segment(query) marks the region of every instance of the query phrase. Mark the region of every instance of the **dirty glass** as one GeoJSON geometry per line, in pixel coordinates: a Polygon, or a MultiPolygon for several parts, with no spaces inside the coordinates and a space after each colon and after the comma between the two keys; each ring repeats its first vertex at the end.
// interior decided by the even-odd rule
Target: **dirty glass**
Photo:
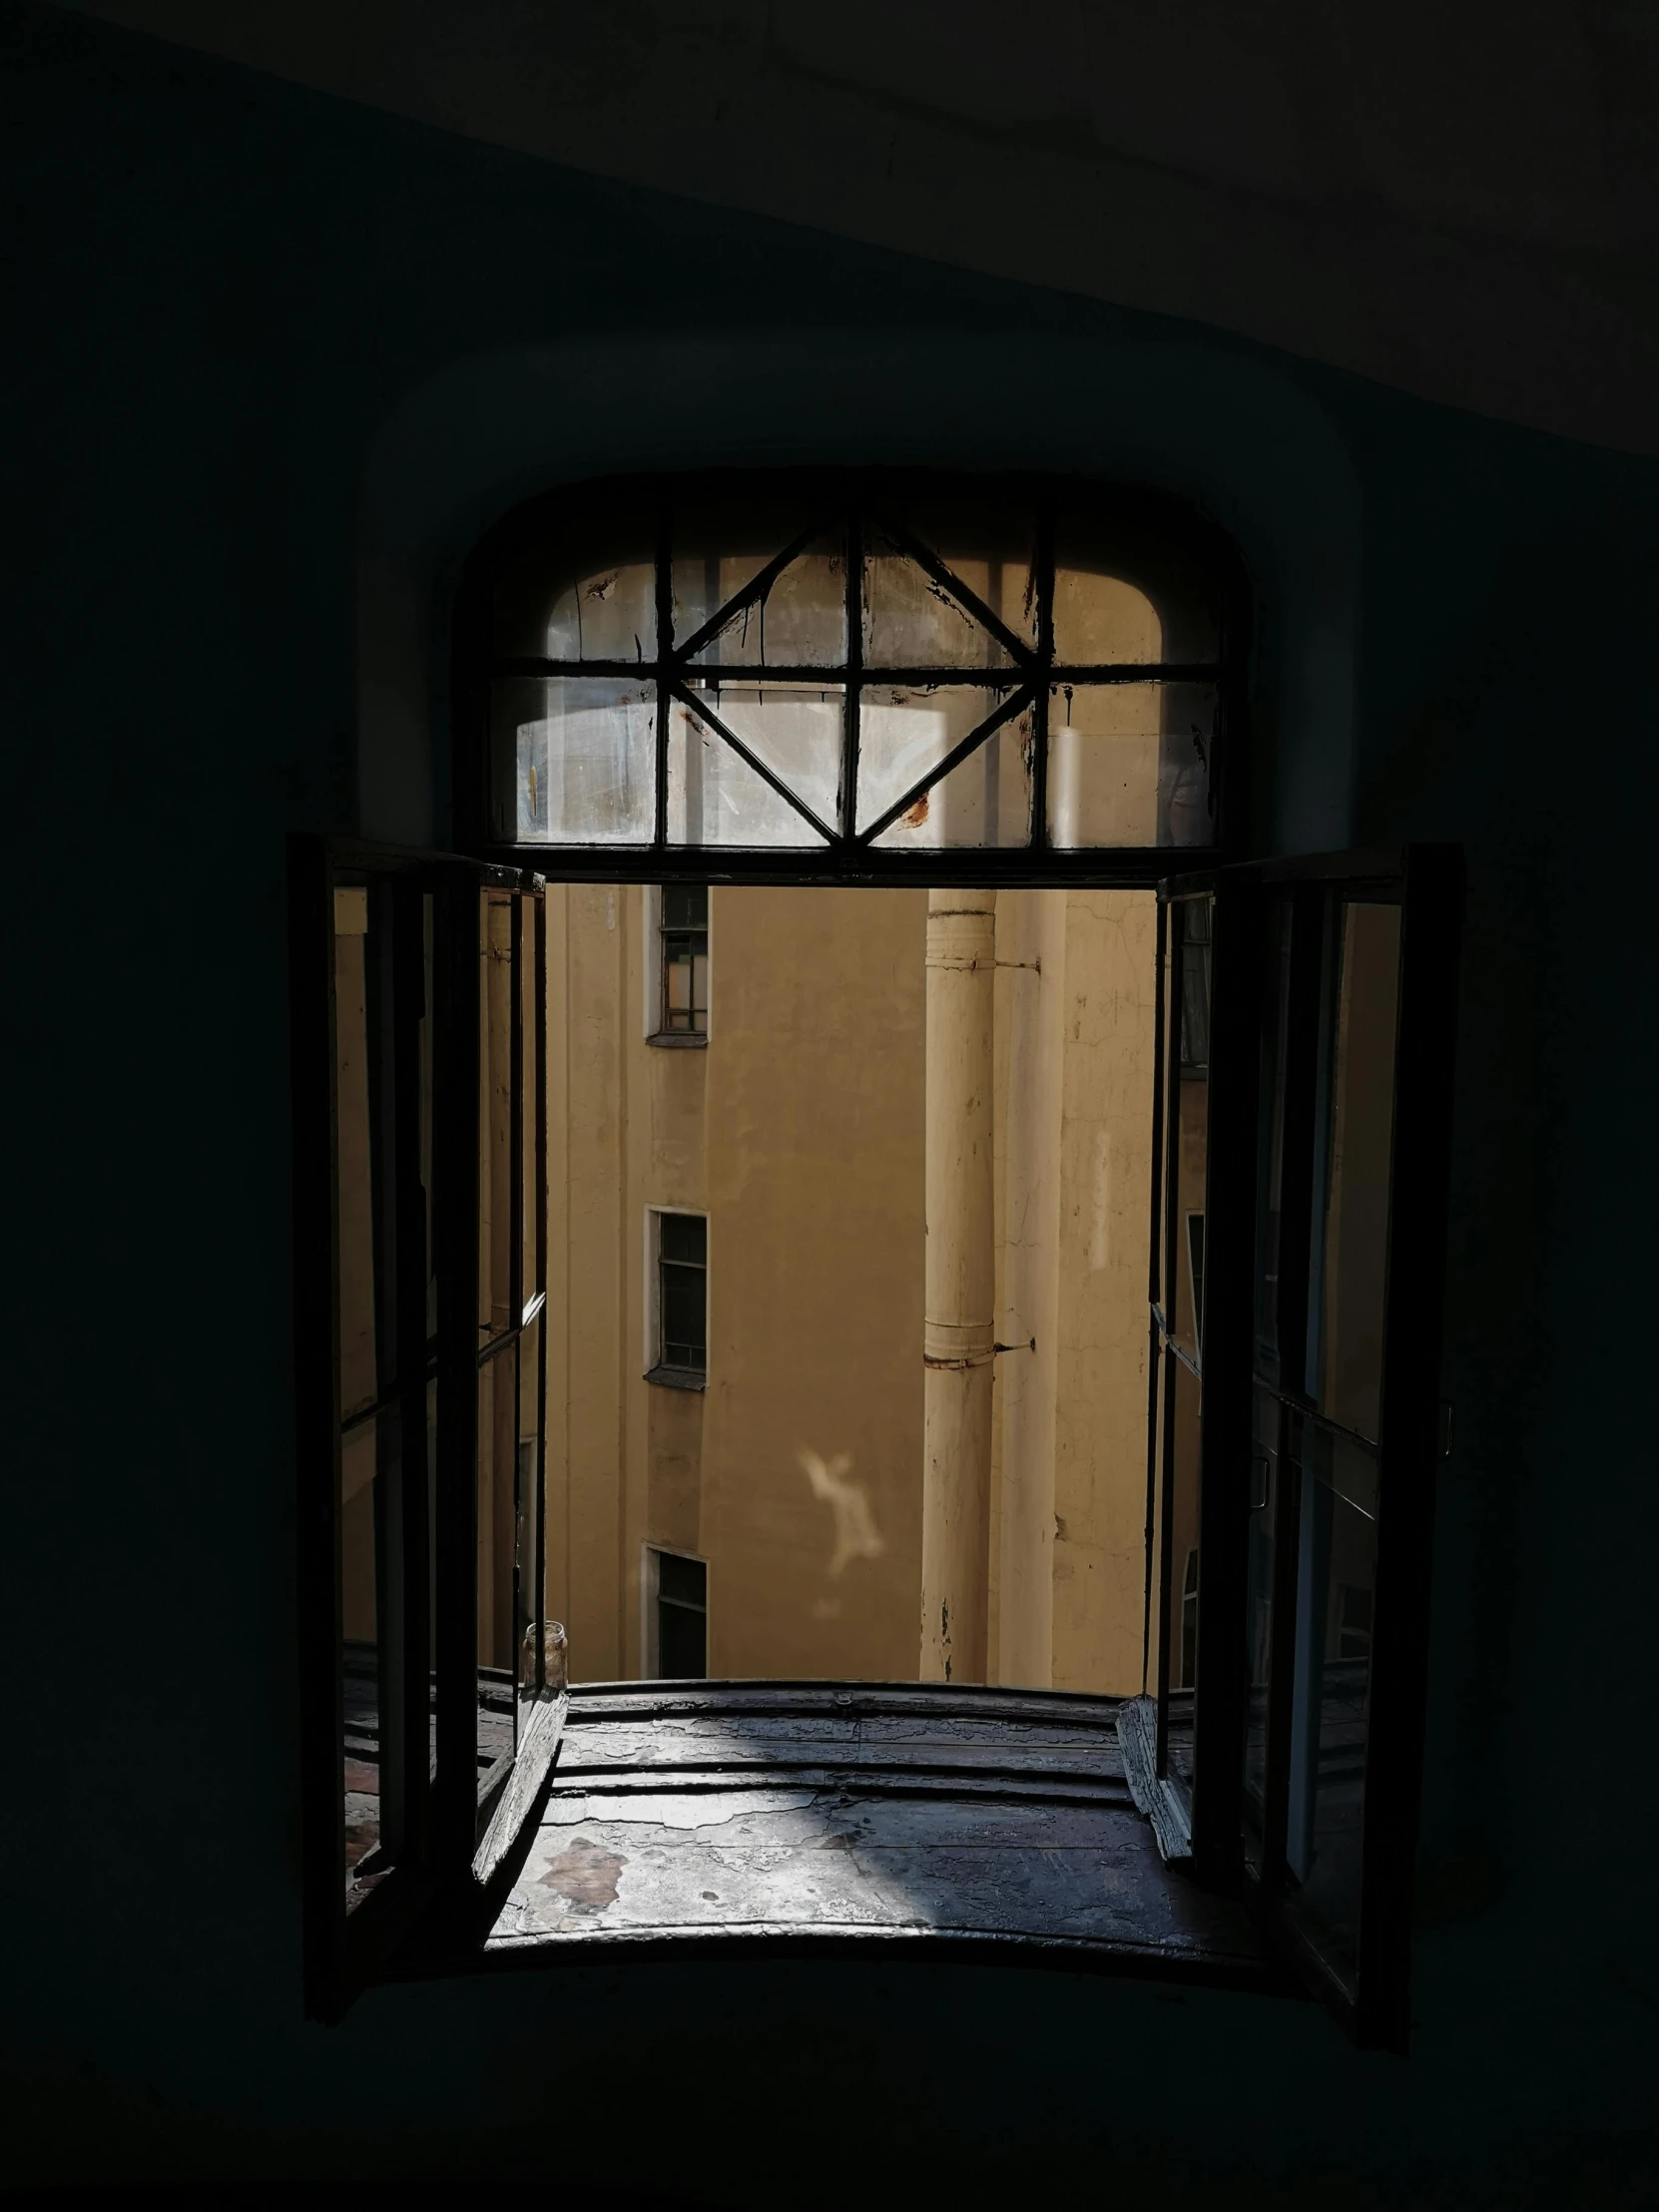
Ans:
{"type": "MultiPolygon", "coordinates": [[[[841,685],[737,682],[702,676],[694,686],[693,697],[742,741],[829,830],[838,827],[844,736],[845,691],[841,685]]],[[[823,842],[809,823],[790,809],[789,834],[783,841],[799,845],[823,842]]]]}
{"type": "Polygon", "coordinates": [[[1028,710],[1006,721],[983,745],[937,782],[872,841],[878,846],[917,849],[941,847],[1020,847],[1030,840],[1032,778],[1031,716],[1028,710]]]}
{"type": "Polygon", "coordinates": [[[492,726],[515,764],[513,811],[501,833],[524,843],[617,843],[650,841],[654,826],[656,688],[654,683],[599,676],[499,679],[492,688],[492,726]]]}
{"type": "MultiPolygon", "coordinates": [[[[1263,1038],[1261,1139],[1260,1143],[1256,1283],[1257,1365],[1270,1381],[1278,1380],[1281,1350],[1280,1311],[1281,1230],[1284,1205],[1285,1149],[1290,1002],[1292,908],[1288,898],[1273,900],[1267,928],[1265,1001],[1268,1012],[1263,1038]]],[[[1299,1374],[1284,1379],[1300,1389],[1303,1377],[1299,1374]]]]}
{"type": "Polygon", "coordinates": [[[537,963],[534,954],[539,898],[522,896],[518,901],[520,940],[515,982],[521,1048],[519,1073],[521,1156],[519,1174],[521,1252],[518,1302],[521,1313],[544,1286],[541,1244],[544,1198],[542,1161],[543,1107],[539,1043],[546,1009],[538,1004],[537,963]]]}
{"type": "Polygon", "coordinates": [[[1247,1849],[1260,1867],[1269,1783],[1269,1710],[1272,1684],[1276,1557],[1284,1481],[1280,1444],[1281,1403],[1272,1392],[1259,1388],[1255,1392],[1252,1449],[1249,1473],[1249,1520],[1246,1561],[1247,1704],[1243,1786],[1243,1807],[1247,1849]]]}
{"type": "MultiPolygon", "coordinates": [[[[668,764],[668,835],[670,844],[761,847],[823,846],[827,840],[789,800],[776,790],[699,715],[677,700],[671,707],[668,764]]],[[[786,724],[797,712],[793,700],[782,707],[786,724]]],[[[764,758],[763,746],[752,749],[764,758]]],[[[764,713],[751,718],[764,723],[764,713]]]]}
{"type": "Polygon", "coordinates": [[[1048,827],[1053,844],[1066,848],[1100,845],[1192,846],[1214,842],[1210,781],[1219,697],[1214,685],[1149,683],[1112,685],[1062,684],[1050,689],[1048,827]]]}
{"type": "Polygon", "coordinates": [[[943,845],[1016,849],[1031,840],[1026,785],[1048,791],[1044,835],[1058,849],[1216,844],[1214,768],[1222,630],[1216,581],[1189,546],[1138,511],[933,476],[878,481],[784,475],[741,483],[699,479],[652,496],[619,487],[613,514],[594,488],[568,495],[543,547],[514,553],[495,584],[491,725],[493,836],[525,844],[672,842],[777,851],[871,835],[887,850],[943,845]],[[966,775],[909,823],[885,824],[889,807],[921,798],[956,742],[988,717],[1014,684],[1053,689],[1048,718],[1017,763],[1015,738],[999,741],[991,799],[966,775]],[[681,705],[665,735],[655,724],[665,698],[689,693],[765,766],[730,770],[681,705]],[[858,790],[842,791],[846,690],[857,690],[858,790]],[[848,636],[848,548],[856,543],[855,635],[848,636]],[[666,735],[668,791],[656,792],[657,738],[666,735]],[[808,812],[795,815],[766,784],[770,772],[808,812]],[[1143,682],[1105,682],[1113,668],[1145,671],[1143,682]],[[560,665],[537,677],[522,665],[537,655],[560,665]]]}
{"type": "Polygon", "coordinates": [[[1003,643],[944,581],[899,546],[876,533],[865,553],[862,604],[863,658],[871,669],[1009,667],[1012,657],[1003,643]]]}
{"type": "Polygon", "coordinates": [[[749,595],[692,658],[692,667],[832,667],[844,662],[846,649],[844,552],[839,536],[817,538],[786,564],[760,592],[749,589],[792,540],[744,554],[677,555],[673,567],[675,639],[685,646],[733,600],[749,595]]]}
{"type": "Polygon", "coordinates": [[[863,692],[860,711],[858,795],[858,829],[866,830],[932,772],[1002,704],[1007,690],[965,685],[873,686],[863,692]]]}

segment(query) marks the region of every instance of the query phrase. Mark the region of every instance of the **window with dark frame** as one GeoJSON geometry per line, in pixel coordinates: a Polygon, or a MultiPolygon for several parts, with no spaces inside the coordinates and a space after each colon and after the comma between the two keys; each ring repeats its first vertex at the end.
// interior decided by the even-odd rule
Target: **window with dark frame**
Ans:
{"type": "Polygon", "coordinates": [[[701,1040],[707,1036],[709,1015],[709,888],[703,883],[668,883],[659,889],[658,958],[660,981],[656,1037],[661,1040],[701,1040]]]}
{"type": "MultiPolygon", "coordinates": [[[[1236,556],[1204,522],[1162,498],[1060,482],[878,472],[776,472],[609,482],[530,502],[485,539],[462,581],[456,632],[455,822],[468,858],[294,840],[292,868],[296,1212],[295,1325],[302,1468],[308,2006],[331,2018],[436,1912],[450,1936],[488,1889],[531,1808],[561,1723],[541,1602],[546,944],[533,865],[571,878],[660,884],[663,1036],[705,1027],[709,850],[722,880],[913,884],[958,880],[964,847],[982,881],[1160,885],[1148,1452],[1147,1721],[1120,1716],[1130,1781],[1164,1848],[1204,1883],[1242,1892],[1283,1956],[1363,2040],[1404,2046],[1410,1868],[1420,1743],[1457,902],[1455,861],[1432,851],[1225,867],[1245,820],[1241,699],[1248,592],[1236,556]],[[1191,1315],[1176,1291],[1183,1217],[1191,1315]]],[[[707,1372],[707,1224],[701,1215],[654,1215],[655,1379],[699,1386],[707,1372]]],[[[653,1601],[659,1665],[707,1656],[704,1563],[659,1551],[653,1601]]]]}
{"type": "Polygon", "coordinates": [[[706,1679],[708,1674],[708,1573],[706,1561],[655,1547],[651,1553],[655,1585],[655,1673],[662,1679],[706,1679]]]}
{"type": "Polygon", "coordinates": [[[657,1332],[656,1355],[647,1379],[700,1387],[707,1380],[707,1312],[708,1224],[704,1216],[658,1210],[652,1216],[656,1250],[657,1332]]]}

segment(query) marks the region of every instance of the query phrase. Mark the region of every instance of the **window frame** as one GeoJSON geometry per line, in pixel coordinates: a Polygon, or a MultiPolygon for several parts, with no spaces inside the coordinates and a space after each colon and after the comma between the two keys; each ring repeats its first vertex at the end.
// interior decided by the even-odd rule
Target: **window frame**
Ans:
{"type": "Polygon", "coordinates": [[[708,1560],[700,1554],[647,1539],[642,1546],[642,1682],[681,1683],[709,1680],[708,1665],[709,1620],[711,1613],[708,1560]],[[661,1607],[664,1603],[699,1612],[704,1624],[704,1673],[700,1676],[664,1676],[661,1672],[661,1607]],[[661,1588],[661,1561],[665,1556],[696,1564],[704,1571],[704,1602],[700,1609],[684,1600],[664,1597],[661,1588]]]}
{"type": "MultiPolygon", "coordinates": [[[[1427,1690],[1427,1618],[1435,1492],[1443,1429],[1439,1395],[1462,865],[1455,847],[1424,846],[1246,863],[1215,874],[1174,877],[1161,887],[1148,1447],[1149,1588],[1160,1648],[1141,1786],[1158,1800],[1160,1834],[1201,1880],[1242,1890],[1276,1954],[1328,2004],[1357,2042],[1403,2051],[1408,2040],[1411,1892],[1427,1690]],[[1356,1967],[1343,1975],[1294,1914],[1285,1860],[1293,1672],[1290,1539],[1281,1520],[1275,1571],[1264,1832],[1254,1871],[1244,1848],[1246,1724],[1251,1675],[1247,1550],[1259,1468],[1279,1480],[1255,1436],[1256,1395],[1271,1387],[1285,1404],[1297,1393],[1259,1374],[1258,1278],[1271,1262],[1277,1294],[1307,1307],[1309,1277],[1294,1277],[1287,1255],[1320,1235],[1319,1039],[1334,981],[1321,934],[1345,903],[1395,903],[1400,911],[1377,1482],[1356,1967]],[[1181,1210],[1179,1179],[1166,1176],[1181,1063],[1181,907],[1199,898],[1212,900],[1211,1042],[1204,1205],[1206,1333],[1199,1479],[1200,1589],[1191,1781],[1171,1771],[1168,1636],[1177,1530],[1169,1507],[1168,1431],[1159,1429],[1159,1346],[1191,1366],[1159,1304],[1160,1251],[1176,1259],[1171,1231],[1181,1210]],[[1277,1251],[1267,1243],[1268,1022],[1276,1017],[1267,982],[1270,903],[1287,906],[1293,931],[1288,1054],[1300,1055],[1286,1091],[1286,1199],[1277,1251]]],[[[1305,1418],[1329,1425],[1315,1398],[1303,1396],[1305,1418]]]]}
{"type": "MultiPolygon", "coordinates": [[[[555,879],[661,883],[672,880],[846,884],[1078,884],[1150,889],[1173,871],[1212,869],[1238,856],[1252,808],[1247,684],[1252,597],[1244,565],[1233,542],[1203,514],[1161,492],[1085,478],[892,468],[821,468],[646,472],[559,487],[510,510],[480,541],[463,567],[456,597],[451,659],[453,716],[451,807],[458,846],[498,864],[535,868],[555,879]],[[793,492],[808,515],[845,519],[846,667],[782,670],[745,665],[744,680],[874,681],[862,662],[858,586],[866,512],[919,559],[936,581],[950,573],[938,556],[890,518],[914,498],[969,495],[1035,513],[1038,600],[1052,591],[1055,518],[1061,511],[1095,515],[1159,557],[1177,554],[1203,571],[1217,611],[1216,654],[1203,662],[1103,663],[1069,670],[1077,681],[1095,684],[1204,682],[1216,686],[1216,753],[1210,780],[1215,836],[1208,845],[1054,846],[1046,816],[1049,691],[1069,673],[1053,656],[1052,621],[1044,621],[1034,650],[1017,641],[991,616],[991,629],[1016,647],[1003,704],[872,825],[828,824],[829,842],[819,848],[672,843],[666,833],[670,700],[685,698],[690,641],[672,640],[672,519],[675,501],[733,499],[751,491],[766,499],[793,492]],[[500,771],[489,728],[492,680],[578,670],[656,687],[656,814],[650,843],[520,842],[496,833],[500,771]],[[655,617],[668,648],[634,661],[569,663],[494,652],[492,593],[506,564],[558,527],[572,499],[612,495],[653,513],[657,570],[655,617]],[[869,840],[1019,711],[1027,693],[1034,718],[1031,842],[1017,846],[885,848],[869,840]]],[[[760,599],[786,560],[823,534],[810,526],[720,610],[719,620],[760,599]]],[[[736,734],[696,707],[722,741],[778,792],[783,784],[736,734]]],[[[926,685],[956,682],[959,673],[945,665],[881,673],[926,685]]],[[[859,743],[855,713],[844,738],[848,762],[855,767],[859,743]]],[[[956,583],[959,604],[975,598],[956,583]]]]}
{"type": "Polygon", "coordinates": [[[706,1390],[709,1382],[710,1288],[711,1257],[710,1216],[706,1210],[650,1201],[646,1207],[646,1352],[649,1364],[642,1373],[645,1382],[662,1386],[698,1391],[706,1390]],[[693,1267],[696,1263],[664,1260],[661,1247],[661,1224],[664,1217],[700,1220],[704,1227],[703,1299],[704,1364],[699,1368],[669,1362],[666,1357],[662,1271],[665,1265],[693,1267]]]}
{"type": "MultiPolygon", "coordinates": [[[[545,1287],[527,1303],[521,1293],[528,1206],[543,1274],[546,1250],[546,1114],[531,1146],[537,1192],[527,1193],[522,1064],[528,1050],[546,1067],[545,910],[540,876],[464,857],[295,834],[288,839],[290,1030],[294,1164],[293,1283],[306,2014],[335,2020],[434,1911],[463,1927],[488,1918],[510,1849],[551,1763],[567,1698],[543,1678],[544,1632],[530,1699],[513,1666],[514,1749],[478,1782],[478,1376],[545,1311],[545,1287]],[[375,1714],[383,1779],[388,1741],[405,1780],[402,1834],[386,1868],[348,1909],[344,1858],[345,1655],[340,1436],[365,1415],[340,1406],[339,1185],[335,979],[336,891],[361,889],[383,922],[385,1034],[378,1043],[389,1070],[368,1129],[393,1210],[371,1233],[375,1282],[396,1296],[398,1371],[378,1394],[400,1407],[398,1594],[388,1626],[377,1597],[378,1640],[395,1643],[401,1712],[375,1714]],[[478,1346],[484,899],[511,897],[510,1227],[516,1321],[478,1346]],[[429,1182],[422,1182],[419,1028],[429,1018],[429,1182]],[[535,901],[528,971],[532,1002],[526,1022],[523,909],[535,901]],[[436,1627],[416,1597],[423,1588],[435,1597],[436,1627]],[[434,1383],[438,1397],[434,1449],[427,1406],[434,1383]]],[[[537,1571],[544,1571],[543,1445],[534,1464],[537,1571]]],[[[513,1622],[520,1618],[518,1547],[515,1543],[513,1622]]],[[[545,1386],[544,1346],[535,1386],[538,1405],[545,1386]]],[[[515,1500],[523,1455],[514,1449],[515,1500]]]]}

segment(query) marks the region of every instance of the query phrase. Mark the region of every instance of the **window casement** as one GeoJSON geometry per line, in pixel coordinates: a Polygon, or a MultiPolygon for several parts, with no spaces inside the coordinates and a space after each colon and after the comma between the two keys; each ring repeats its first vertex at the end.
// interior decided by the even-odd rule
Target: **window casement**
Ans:
{"type": "Polygon", "coordinates": [[[645,1591],[646,1643],[643,1673],[647,1680],[696,1680],[708,1677],[708,1566],[705,1559],[648,1544],[645,1559],[645,1591]]]}
{"type": "Polygon", "coordinates": [[[696,1045],[707,1043],[710,1008],[709,886],[705,883],[674,883],[655,886],[651,906],[655,940],[655,967],[650,1038],[653,1043],[696,1045]]]}
{"type": "Polygon", "coordinates": [[[480,1910],[555,1746],[564,1686],[542,1607],[545,1254],[545,912],[540,878],[475,862],[296,837],[289,846],[295,1151],[295,1315],[306,1749],[307,1985],[313,2014],[334,2016],[429,1913],[480,1910]]]}
{"type": "Polygon", "coordinates": [[[1206,1881],[1240,1887],[1274,1946],[1364,2041],[1404,2048],[1407,2027],[1410,1892],[1425,1685],[1429,1547],[1441,1425],[1438,1387],[1460,863],[1446,848],[1261,863],[1167,883],[1160,892],[1161,1051],[1156,1112],[1149,1418],[1150,1668],[1141,1786],[1168,1849],[1206,1881]],[[1194,939],[1205,945],[1210,1035],[1205,1083],[1191,1080],[1183,1015],[1194,939]],[[1202,1345],[1185,1300],[1177,1228],[1196,1205],[1205,1218],[1202,1345]]]}
{"type": "MultiPolygon", "coordinates": [[[[1168,1897],[1243,1900],[1270,1951],[1365,2041],[1403,2048],[1433,1499],[1459,868],[1441,849],[1239,862],[1247,801],[1241,693],[1248,594],[1236,556],[1204,522],[1160,497],[1043,479],[821,471],[619,480],[559,491],[508,516],[469,563],[457,604],[454,822],[464,857],[295,840],[291,860],[309,2005],[327,2017],[385,1971],[481,1962],[485,1927],[565,1722],[559,1631],[543,1619],[547,1053],[543,876],[652,887],[647,1037],[691,1037],[706,1018],[707,886],[715,882],[1158,887],[1143,1694],[1114,1713],[1128,1787],[1171,1864],[1168,1897]]],[[[702,1214],[653,1206],[646,1222],[648,1380],[698,1389],[708,1380],[708,1226],[702,1214]]],[[[651,1667],[682,1682],[707,1669],[707,1563],[648,1545],[641,1640],[651,1667]]],[[[811,1728],[834,1726],[843,1685],[815,1689],[811,1728]]],[[[945,1685],[904,1691],[920,1715],[945,1685]]],[[[1159,1954],[1126,1942],[1127,1971],[1159,1954]]],[[[1068,1963],[1063,1930],[1041,1955],[1068,1963]]]]}
{"type": "Polygon", "coordinates": [[[648,1319],[649,1381],[678,1387],[702,1389],[708,1378],[708,1224],[706,1216],[654,1207],[648,1213],[650,1312],[648,1319]]]}

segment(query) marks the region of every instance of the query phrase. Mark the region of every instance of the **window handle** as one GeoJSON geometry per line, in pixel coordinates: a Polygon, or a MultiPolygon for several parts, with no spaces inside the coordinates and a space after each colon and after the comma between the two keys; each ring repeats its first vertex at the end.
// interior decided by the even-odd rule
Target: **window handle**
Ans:
{"type": "Polygon", "coordinates": [[[1256,1453],[1251,1456],[1250,1464],[1251,1474],[1249,1510],[1253,1512],[1265,1511],[1268,1507],[1271,1491],[1271,1459],[1266,1453],[1256,1453]]]}

